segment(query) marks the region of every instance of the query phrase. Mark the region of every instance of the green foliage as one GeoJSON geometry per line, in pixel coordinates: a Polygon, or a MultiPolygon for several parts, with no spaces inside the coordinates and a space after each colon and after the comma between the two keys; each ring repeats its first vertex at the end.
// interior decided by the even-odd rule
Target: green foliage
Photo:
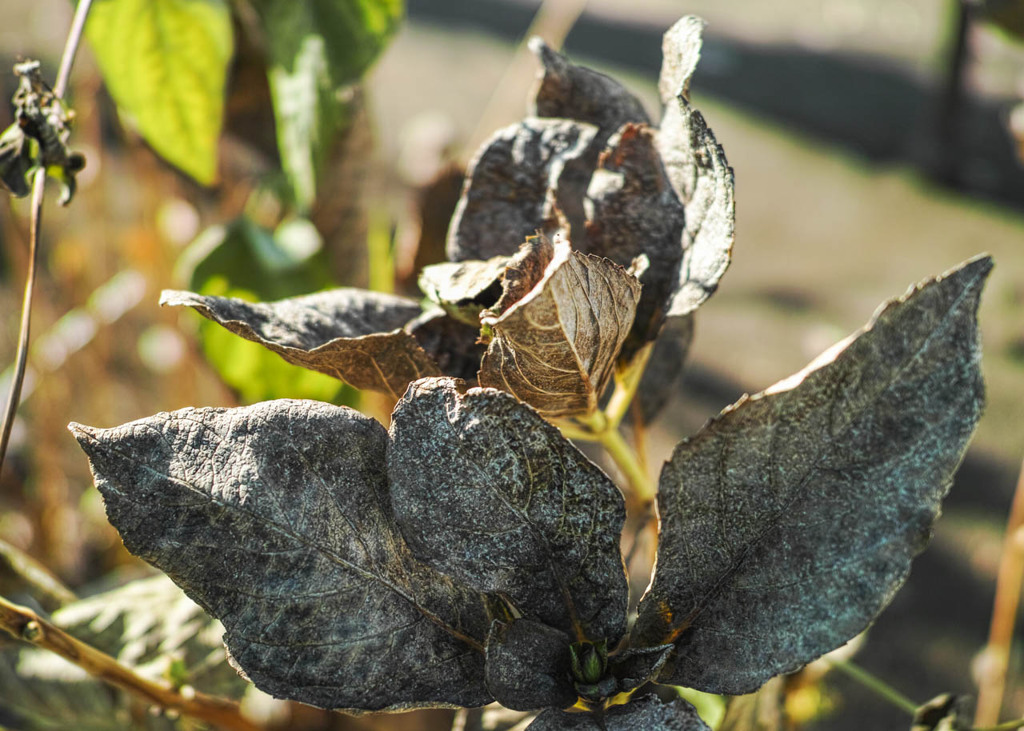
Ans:
{"type": "Polygon", "coordinates": [[[397,26],[403,11],[403,0],[253,0],[263,22],[269,46],[269,72],[281,158],[299,210],[308,210],[316,196],[319,173],[336,134],[347,124],[347,99],[341,88],[357,81],[381,50],[397,26]]]}
{"type": "MultiPolygon", "coordinates": [[[[319,237],[311,223],[303,219],[288,220],[272,232],[244,217],[228,225],[209,228],[192,245],[183,257],[182,264],[192,289],[203,294],[248,299],[275,299],[322,289],[330,284],[319,237]]],[[[355,393],[338,380],[285,362],[277,355],[254,343],[243,340],[213,323],[205,320],[198,329],[204,354],[226,383],[247,403],[283,397],[307,398],[335,402],[352,403],[355,393]]]]}
{"type": "Polygon", "coordinates": [[[93,7],[85,30],[108,88],[120,108],[156,152],[201,183],[212,184],[217,176],[217,142],[223,118],[225,81],[234,46],[230,10],[225,0],[99,0],[93,7]]]}

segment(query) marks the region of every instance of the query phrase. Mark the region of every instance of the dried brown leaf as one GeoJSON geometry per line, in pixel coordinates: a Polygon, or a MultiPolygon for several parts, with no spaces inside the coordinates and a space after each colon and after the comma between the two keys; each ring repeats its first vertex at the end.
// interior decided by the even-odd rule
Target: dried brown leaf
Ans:
{"type": "Polygon", "coordinates": [[[274,695],[323,707],[370,710],[428,705],[480,705],[491,700],[483,684],[483,643],[491,621],[483,598],[413,559],[391,517],[386,474],[387,433],[380,424],[349,409],[319,402],[279,400],[238,409],[184,409],[105,430],[71,425],[90,462],[109,517],[129,550],[161,569],[226,627],[224,639],[235,661],[260,688],[274,695]]]}
{"type": "Polygon", "coordinates": [[[166,290],[161,295],[161,305],[190,306],[204,316],[246,339],[263,345],[291,363],[341,379],[357,388],[379,391],[400,397],[409,383],[421,377],[441,374],[440,368],[403,326],[421,314],[420,304],[404,298],[357,289],[342,288],[269,303],[252,303],[234,298],[203,296],[189,292],[166,290]]]}
{"type": "Polygon", "coordinates": [[[614,483],[537,413],[508,394],[490,389],[473,389],[460,394],[459,383],[451,379],[425,379],[414,384],[394,411],[391,430],[392,444],[388,457],[395,517],[415,557],[473,588],[506,596],[521,615],[560,630],[574,640],[605,640],[613,647],[624,632],[627,592],[619,542],[625,512],[623,500],[614,483]]]}
{"type": "Polygon", "coordinates": [[[547,260],[543,278],[528,293],[497,316],[484,316],[481,322],[494,333],[478,374],[481,385],[507,390],[549,417],[587,414],[594,411],[612,373],[615,360],[630,330],[640,295],[640,286],[635,277],[608,260],[572,251],[569,243],[558,236],[552,245],[542,236],[536,240],[536,256],[547,260]]]}
{"type": "Polygon", "coordinates": [[[984,403],[976,315],[981,289],[993,263],[984,256],[923,284],[884,306],[863,330],[836,346],[799,374],[729,408],[694,437],[680,443],[662,472],[658,502],[662,528],[656,578],[642,604],[635,632],[642,645],[674,640],[678,653],[660,681],[717,693],[748,694],[774,675],[789,672],[848,641],[870,623],[906,578],[912,558],[923,549],[984,403]]]}
{"type": "Polygon", "coordinates": [[[478,329],[480,312],[495,305],[502,291],[502,279],[510,260],[509,256],[498,256],[484,261],[472,260],[435,264],[424,268],[419,278],[419,287],[429,299],[445,309],[451,316],[478,329]]]}

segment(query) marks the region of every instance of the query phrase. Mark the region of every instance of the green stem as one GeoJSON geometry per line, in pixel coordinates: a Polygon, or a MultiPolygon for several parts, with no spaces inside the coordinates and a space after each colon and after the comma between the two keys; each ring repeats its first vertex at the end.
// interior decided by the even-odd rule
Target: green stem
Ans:
{"type": "Polygon", "coordinates": [[[628,412],[637,391],[653,348],[653,343],[649,343],[632,360],[626,372],[615,374],[615,389],[604,411],[608,421],[612,427],[618,427],[628,412]]]}
{"type": "Polygon", "coordinates": [[[611,427],[599,434],[599,441],[611,458],[623,473],[631,488],[631,495],[639,502],[646,505],[652,502],[656,496],[656,490],[636,453],[627,443],[617,428],[611,427]]]}
{"type": "Polygon", "coordinates": [[[866,688],[874,692],[895,706],[905,711],[912,716],[916,715],[919,705],[915,703],[885,682],[862,668],[848,661],[835,660],[830,658],[824,658],[832,667],[843,672],[866,688]]]}

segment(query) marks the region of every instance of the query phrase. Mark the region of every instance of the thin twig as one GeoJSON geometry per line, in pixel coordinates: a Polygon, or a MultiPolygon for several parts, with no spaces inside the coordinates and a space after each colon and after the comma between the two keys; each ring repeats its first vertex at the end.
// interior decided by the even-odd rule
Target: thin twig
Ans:
{"type": "Polygon", "coordinates": [[[236,702],[192,691],[185,693],[153,682],[136,674],[132,669],[119,663],[116,659],[75,638],[42,618],[29,609],[13,604],[0,596],[0,627],[15,637],[57,654],[85,670],[91,675],[110,684],[126,690],[162,708],[175,710],[181,713],[232,731],[260,731],[261,727],[242,716],[236,702]]]}
{"type": "Polygon", "coordinates": [[[996,586],[996,590],[988,642],[983,654],[982,670],[979,679],[979,692],[974,721],[975,726],[990,726],[998,722],[1004,694],[1008,666],[1024,575],[1024,462],[1022,464],[1005,533],[996,586]]]}
{"type": "Polygon", "coordinates": [[[838,660],[826,657],[825,659],[831,667],[840,670],[848,676],[890,703],[906,712],[911,716],[915,716],[920,706],[911,700],[884,681],[855,664],[844,660],[838,660]]]}
{"type": "MultiPolygon", "coordinates": [[[[30,209],[29,261],[23,300],[15,369],[12,378],[0,436],[0,474],[4,463],[15,416],[19,405],[26,367],[31,324],[31,312],[38,253],[46,175],[45,169],[39,169],[34,173],[30,209]]],[[[86,20],[93,0],[80,0],[76,8],[53,89],[54,95],[61,100],[67,88],[74,59],[81,41],[86,20]]]]}
{"type": "Polygon", "coordinates": [[[1016,720],[1005,722],[994,726],[982,727],[977,726],[972,727],[971,731],[1014,731],[1018,729],[1024,728],[1024,719],[1016,719],[1016,720]]]}
{"type": "Polygon", "coordinates": [[[0,540],[0,578],[6,573],[14,576],[27,586],[34,597],[48,612],[77,600],[76,595],[68,588],[43,565],[30,556],[8,542],[0,540]]]}

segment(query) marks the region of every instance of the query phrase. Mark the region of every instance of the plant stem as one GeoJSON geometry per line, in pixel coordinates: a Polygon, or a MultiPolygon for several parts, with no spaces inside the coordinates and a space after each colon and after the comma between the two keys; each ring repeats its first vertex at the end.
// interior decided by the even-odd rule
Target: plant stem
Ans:
{"type": "MultiPolygon", "coordinates": [[[[35,171],[33,179],[30,213],[29,262],[23,299],[15,368],[12,378],[2,427],[0,431],[0,474],[3,467],[15,416],[20,402],[22,386],[26,369],[31,323],[31,312],[38,252],[46,174],[45,168],[35,171]]],[[[76,8],[53,89],[56,98],[62,99],[67,89],[72,65],[80,43],[92,0],[80,0],[76,8]]]]}
{"type": "Polygon", "coordinates": [[[138,675],[130,668],[121,664],[114,658],[73,637],[28,609],[14,604],[0,597],[0,627],[15,637],[57,654],[99,679],[128,691],[154,704],[233,731],[260,731],[261,727],[243,717],[237,703],[197,692],[183,693],[156,683],[138,675]]]}
{"type": "Polygon", "coordinates": [[[615,373],[615,389],[604,411],[610,424],[614,427],[618,427],[629,410],[631,406],[652,352],[654,343],[652,342],[643,347],[633,359],[627,371],[615,373]]]}
{"type": "Polygon", "coordinates": [[[991,726],[982,727],[978,726],[972,727],[971,731],[1014,731],[1018,729],[1024,728],[1024,719],[1018,719],[991,726]]]}
{"type": "Polygon", "coordinates": [[[830,666],[843,672],[866,688],[874,692],[895,706],[905,711],[912,716],[916,715],[919,705],[915,703],[885,682],[862,668],[848,661],[825,658],[830,666]]]}
{"type": "Polygon", "coordinates": [[[75,594],[62,583],[43,565],[27,554],[5,541],[0,540],[0,577],[5,573],[13,575],[27,585],[35,598],[50,612],[76,600],[75,594]]]}
{"type": "Polygon", "coordinates": [[[979,690],[974,722],[975,726],[989,726],[998,722],[999,713],[1002,706],[1008,665],[1024,575],[1024,463],[1022,463],[1007,524],[996,585],[996,589],[988,643],[983,652],[983,669],[978,680],[979,690]]]}
{"type": "Polygon", "coordinates": [[[626,442],[618,428],[611,427],[604,430],[599,436],[599,440],[607,453],[623,473],[631,488],[631,496],[638,502],[645,506],[651,504],[656,496],[656,491],[646,471],[636,453],[626,442]]]}

